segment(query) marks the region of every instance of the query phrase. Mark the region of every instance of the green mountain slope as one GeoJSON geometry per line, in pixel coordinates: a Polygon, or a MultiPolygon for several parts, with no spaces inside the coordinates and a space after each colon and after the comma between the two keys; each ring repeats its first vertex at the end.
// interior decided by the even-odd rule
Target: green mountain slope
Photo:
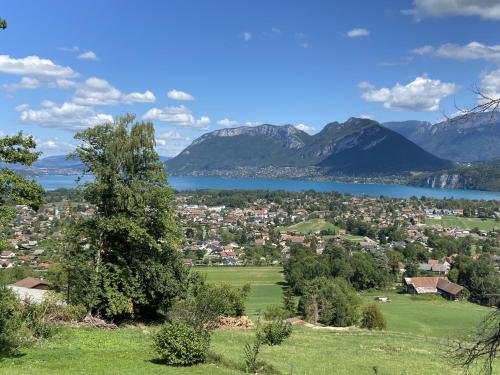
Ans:
{"type": "Polygon", "coordinates": [[[413,171],[432,171],[451,167],[452,163],[433,156],[399,134],[383,127],[373,120],[352,118],[344,123],[333,122],[329,124],[319,133],[311,135],[301,131],[290,125],[280,126],[266,125],[218,130],[204,135],[197,139],[176,157],[167,163],[167,167],[171,173],[178,174],[197,172],[208,172],[216,170],[228,170],[247,167],[265,168],[270,166],[277,167],[317,167],[325,174],[370,175],[379,174],[395,174],[413,171]]]}

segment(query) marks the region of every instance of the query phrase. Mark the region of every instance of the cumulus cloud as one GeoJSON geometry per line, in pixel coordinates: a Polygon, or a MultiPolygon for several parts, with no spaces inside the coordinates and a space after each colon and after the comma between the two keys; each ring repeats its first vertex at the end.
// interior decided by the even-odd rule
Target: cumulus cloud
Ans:
{"type": "Polygon", "coordinates": [[[120,103],[137,103],[154,102],[156,99],[153,93],[149,91],[143,92],[145,93],[134,92],[127,94],[122,93],[121,91],[111,85],[108,81],[94,77],[92,77],[87,79],[84,83],[79,86],[74,95],[73,100],[76,104],[89,106],[104,105],[116,105],[120,103]]]}
{"type": "Polygon", "coordinates": [[[210,124],[210,120],[207,116],[203,116],[198,119],[195,118],[190,109],[182,105],[178,106],[166,107],[162,109],[156,108],[152,108],[145,113],[143,117],[145,120],[165,122],[182,127],[186,127],[203,130],[207,128],[208,124],[210,124]]]}
{"type": "Polygon", "coordinates": [[[81,59],[86,60],[90,60],[97,61],[98,59],[97,54],[96,56],[95,52],[88,50],[90,51],[86,51],[78,55],[78,58],[81,59]]]}
{"type": "Polygon", "coordinates": [[[500,2],[497,0],[413,0],[413,8],[402,11],[405,14],[412,15],[417,20],[429,17],[465,16],[478,16],[484,19],[496,20],[500,20],[500,2]]]}
{"type": "Polygon", "coordinates": [[[188,93],[186,92],[174,89],[172,90],[170,90],[167,94],[168,98],[175,100],[184,101],[190,101],[194,100],[194,97],[188,93]]]}
{"type": "MultiPolygon", "coordinates": [[[[479,88],[481,93],[487,98],[492,99],[500,99],[500,69],[497,69],[482,75],[480,82],[479,88]]],[[[479,103],[483,103],[486,99],[481,97],[478,99],[479,103]]]]}
{"type": "Polygon", "coordinates": [[[474,41],[473,42],[463,45],[448,43],[435,48],[432,46],[424,46],[413,50],[413,52],[419,55],[433,55],[439,57],[448,58],[458,60],[480,60],[478,59],[494,61],[500,61],[500,45],[492,45],[490,46],[474,41]]]}
{"type": "Polygon", "coordinates": [[[246,41],[250,41],[252,38],[252,34],[249,32],[243,32],[242,36],[245,42],[246,41]]]}
{"type": "Polygon", "coordinates": [[[370,33],[367,29],[363,28],[354,28],[346,33],[347,36],[351,38],[367,36],[371,35],[370,34],[370,33]]]}
{"type": "Polygon", "coordinates": [[[45,87],[66,89],[75,87],[76,83],[72,80],[64,79],[49,80],[36,78],[32,77],[22,77],[19,82],[4,84],[2,86],[5,90],[11,93],[17,90],[26,89],[35,89],[45,87]]]}
{"type": "Polygon", "coordinates": [[[72,152],[77,146],[73,143],[62,140],[56,137],[57,138],[45,139],[36,139],[37,150],[42,151],[44,157],[45,156],[65,154],[72,152]]]}
{"type": "Polygon", "coordinates": [[[420,111],[437,111],[442,99],[456,92],[459,87],[452,83],[447,83],[431,79],[424,75],[418,77],[413,81],[405,85],[398,83],[391,88],[384,88],[378,89],[366,83],[358,85],[364,90],[361,96],[364,100],[371,102],[381,102],[385,108],[393,110],[420,111]]]}
{"type": "Polygon", "coordinates": [[[67,130],[80,130],[106,122],[112,122],[113,118],[110,114],[96,113],[91,107],[79,105],[75,103],[66,102],[59,106],[46,102],[44,107],[38,110],[27,107],[23,107],[20,111],[20,118],[22,122],[34,124],[44,127],[57,128],[67,130]]]}
{"type": "Polygon", "coordinates": [[[40,77],[53,78],[70,78],[78,76],[78,73],[69,67],[60,66],[48,59],[42,59],[37,56],[28,56],[24,58],[13,58],[8,55],[0,55],[0,72],[9,74],[40,77]]]}
{"type": "Polygon", "coordinates": [[[312,127],[302,123],[295,126],[295,127],[300,130],[310,134],[314,133],[316,130],[316,129],[312,127]]]}
{"type": "Polygon", "coordinates": [[[217,121],[217,124],[221,126],[228,127],[240,125],[238,124],[240,123],[236,120],[232,120],[228,118],[224,118],[224,119],[217,121]]]}

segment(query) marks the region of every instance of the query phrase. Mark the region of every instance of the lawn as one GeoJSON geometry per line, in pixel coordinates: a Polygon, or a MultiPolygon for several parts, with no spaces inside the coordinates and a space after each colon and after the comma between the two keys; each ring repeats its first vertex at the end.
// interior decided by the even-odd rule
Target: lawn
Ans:
{"type": "Polygon", "coordinates": [[[307,221],[302,222],[286,227],[279,227],[279,232],[295,232],[305,234],[319,232],[323,230],[330,230],[335,231],[339,229],[333,224],[322,219],[312,219],[307,221]]]}
{"type": "Polygon", "coordinates": [[[444,228],[453,227],[464,229],[472,229],[477,227],[481,230],[489,231],[500,228],[500,222],[493,219],[467,218],[463,217],[449,216],[442,216],[442,219],[432,219],[428,218],[424,219],[424,222],[429,225],[441,224],[444,228]]]}
{"type": "MultiPolygon", "coordinates": [[[[387,320],[387,332],[373,332],[362,330],[351,332],[335,332],[296,326],[291,338],[279,347],[263,346],[261,358],[278,369],[281,374],[348,375],[354,374],[373,375],[376,369],[379,374],[462,374],[459,370],[446,363],[446,352],[449,339],[467,336],[488,309],[465,302],[451,302],[440,299],[424,300],[391,292],[378,294],[391,297],[392,303],[378,303],[387,320]]],[[[156,326],[123,327],[115,331],[75,328],[62,328],[55,336],[21,352],[19,356],[0,361],[0,375],[124,374],[195,374],[217,375],[240,374],[244,344],[252,339],[255,331],[216,331],[213,336],[211,350],[220,355],[222,360],[192,367],[168,367],[155,362],[156,356],[151,345],[151,335],[157,330],[156,326]]],[[[281,289],[279,284],[283,279],[281,267],[223,267],[201,268],[196,269],[206,275],[209,282],[227,282],[239,286],[249,281],[253,286],[247,306],[251,316],[255,316],[256,311],[272,303],[281,303],[281,289]]],[[[361,294],[364,303],[372,303],[376,294],[361,294]]]]}

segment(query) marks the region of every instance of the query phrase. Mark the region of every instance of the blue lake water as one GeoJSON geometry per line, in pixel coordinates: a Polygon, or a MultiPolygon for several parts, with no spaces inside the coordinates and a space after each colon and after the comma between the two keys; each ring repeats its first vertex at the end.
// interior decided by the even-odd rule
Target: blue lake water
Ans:
{"type": "MultiPolygon", "coordinates": [[[[170,176],[169,183],[175,189],[181,191],[208,189],[214,189],[229,190],[233,189],[246,190],[274,190],[297,191],[313,190],[320,192],[330,192],[349,193],[354,195],[381,196],[400,198],[419,197],[423,196],[437,198],[458,198],[492,200],[500,200],[500,192],[491,192],[472,190],[446,189],[432,189],[393,184],[373,184],[349,183],[330,181],[318,181],[283,179],[224,178],[219,177],[170,176]]],[[[47,190],[53,190],[59,188],[74,188],[76,184],[76,176],[68,175],[42,175],[35,179],[47,190]]],[[[83,181],[90,180],[90,176],[85,176],[83,181]]]]}

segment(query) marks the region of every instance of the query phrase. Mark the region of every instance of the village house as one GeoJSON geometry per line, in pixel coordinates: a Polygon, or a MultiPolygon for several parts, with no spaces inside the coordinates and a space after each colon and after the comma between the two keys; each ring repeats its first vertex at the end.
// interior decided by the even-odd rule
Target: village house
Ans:
{"type": "Polygon", "coordinates": [[[16,254],[13,252],[9,250],[5,250],[0,253],[0,258],[5,259],[12,259],[16,257],[16,254]]]}
{"type": "Polygon", "coordinates": [[[461,292],[463,291],[464,287],[449,281],[446,277],[414,277],[412,278],[404,278],[405,287],[407,292],[411,294],[424,294],[439,293],[445,298],[451,300],[461,299],[461,292]]]}

